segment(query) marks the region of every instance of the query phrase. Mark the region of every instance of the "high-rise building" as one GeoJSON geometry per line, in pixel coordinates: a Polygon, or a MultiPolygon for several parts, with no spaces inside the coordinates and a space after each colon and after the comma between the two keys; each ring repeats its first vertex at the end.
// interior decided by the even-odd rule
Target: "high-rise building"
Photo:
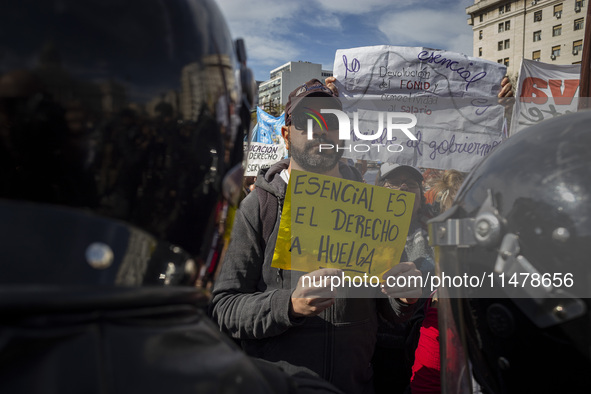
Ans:
{"type": "Polygon", "coordinates": [[[514,75],[518,72],[522,59],[531,59],[547,63],[566,64],[576,64],[581,62],[586,13],[588,5],[586,0],[475,0],[474,5],[467,7],[465,12],[469,15],[468,24],[472,26],[474,34],[472,55],[505,64],[508,68],[508,75],[514,75]]]}
{"type": "Polygon", "coordinates": [[[289,93],[297,87],[311,79],[316,78],[323,82],[326,77],[334,75],[331,70],[322,70],[322,65],[309,62],[297,61],[299,62],[289,62],[270,71],[270,79],[259,84],[258,105],[266,110],[272,110],[286,104],[289,93]]]}

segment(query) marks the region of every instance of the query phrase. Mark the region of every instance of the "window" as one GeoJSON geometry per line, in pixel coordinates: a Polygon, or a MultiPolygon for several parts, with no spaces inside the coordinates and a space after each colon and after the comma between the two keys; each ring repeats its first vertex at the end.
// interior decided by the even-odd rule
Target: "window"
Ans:
{"type": "Polygon", "coordinates": [[[479,33],[479,40],[482,40],[483,38],[483,30],[480,30],[479,33]]]}
{"type": "Polygon", "coordinates": [[[504,31],[504,23],[499,23],[498,26],[498,32],[500,33],[504,31]]]}
{"type": "Polygon", "coordinates": [[[563,6],[562,3],[554,6],[554,16],[559,19],[561,18],[563,6]]]}
{"type": "Polygon", "coordinates": [[[578,40],[573,42],[573,55],[577,55],[581,53],[582,53],[582,40],[578,40]]]}
{"type": "Polygon", "coordinates": [[[574,21],[574,31],[584,29],[584,18],[581,18],[574,21]]]}
{"type": "Polygon", "coordinates": [[[510,21],[506,21],[505,24],[505,29],[506,31],[510,30],[510,21]]]}
{"type": "Polygon", "coordinates": [[[505,12],[509,12],[511,9],[511,4],[509,3],[505,5],[505,12]]]}
{"type": "Polygon", "coordinates": [[[539,50],[532,52],[532,60],[536,61],[540,61],[541,53],[541,51],[539,50]]]}
{"type": "Polygon", "coordinates": [[[479,17],[479,21],[482,22],[483,22],[483,14],[480,14],[479,17]]]}
{"type": "Polygon", "coordinates": [[[509,58],[504,58],[503,63],[506,67],[509,67],[509,58]]]}
{"type": "Polygon", "coordinates": [[[479,53],[480,58],[483,54],[483,49],[484,48],[480,47],[478,53],[479,51],[479,53]]]}
{"type": "Polygon", "coordinates": [[[509,49],[510,47],[510,40],[508,39],[507,38],[504,42],[504,49],[509,49]]]}
{"type": "Polygon", "coordinates": [[[581,12],[581,10],[584,5],[584,0],[578,0],[576,1],[575,2],[575,12],[581,12]]]}
{"type": "Polygon", "coordinates": [[[503,41],[499,41],[498,44],[498,49],[499,51],[503,50],[503,41]]]}
{"type": "Polygon", "coordinates": [[[560,54],[561,46],[559,45],[557,46],[553,46],[552,49],[552,54],[551,56],[552,60],[561,55],[560,54]]]}
{"type": "Polygon", "coordinates": [[[541,10],[534,12],[534,22],[537,22],[542,21],[542,10],[541,10]]]}
{"type": "Polygon", "coordinates": [[[496,61],[500,64],[504,63],[503,62],[503,59],[499,59],[496,61]]]}
{"type": "Polygon", "coordinates": [[[560,36],[561,34],[562,29],[562,25],[557,25],[553,27],[553,31],[552,35],[553,37],[560,36]]]}
{"type": "Polygon", "coordinates": [[[536,42],[541,40],[541,30],[537,31],[536,30],[533,34],[533,41],[536,42]]]}
{"type": "Polygon", "coordinates": [[[499,15],[500,15],[504,14],[505,8],[502,4],[499,8],[499,15]]]}

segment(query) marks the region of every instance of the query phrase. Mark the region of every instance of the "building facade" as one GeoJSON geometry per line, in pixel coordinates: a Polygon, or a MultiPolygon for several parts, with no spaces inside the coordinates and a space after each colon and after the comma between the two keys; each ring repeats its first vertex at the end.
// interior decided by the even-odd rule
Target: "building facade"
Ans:
{"type": "Polygon", "coordinates": [[[309,62],[297,61],[299,62],[289,62],[270,71],[270,79],[259,84],[258,105],[268,112],[272,112],[277,109],[286,104],[289,93],[297,87],[311,79],[316,78],[323,82],[326,77],[334,75],[331,70],[322,70],[322,65],[309,62]]]}
{"type": "Polygon", "coordinates": [[[475,0],[474,5],[467,7],[466,11],[469,16],[468,23],[473,29],[473,56],[505,64],[508,68],[507,74],[514,77],[518,72],[522,58],[557,64],[574,64],[581,63],[585,21],[588,4],[588,0],[475,0]]]}

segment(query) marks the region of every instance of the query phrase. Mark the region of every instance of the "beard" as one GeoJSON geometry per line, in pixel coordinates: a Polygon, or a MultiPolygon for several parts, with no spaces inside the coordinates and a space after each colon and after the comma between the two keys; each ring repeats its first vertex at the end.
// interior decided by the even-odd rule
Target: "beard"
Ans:
{"type": "Polygon", "coordinates": [[[312,140],[308,141],[301,147],[291,144],[290,154],[293,159],[300,167],[306,171],[319,173],[328,171],[335,167],[344,153],[341,144],[338,145],[333,141],[329,140],[323,135],[316,137],[312,140]],[[331,144],[333,148],[320,151],[319,146],[322,144],[331,144]],[[337,145],[340,150],[337,151],[337,145]]]}

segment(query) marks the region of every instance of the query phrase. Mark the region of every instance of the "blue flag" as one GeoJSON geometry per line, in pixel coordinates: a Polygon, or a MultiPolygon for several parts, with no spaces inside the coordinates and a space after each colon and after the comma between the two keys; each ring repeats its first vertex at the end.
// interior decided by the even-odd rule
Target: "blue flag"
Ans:
{"type": "Polygon", "coordinates": [[[282,142],[281,128],[285,123],[285,118],[283,114],[278,117],[275,117],[267,113],[259,107],[257,107],[257,123],[251,133],[251,142],[258,142],[268,144],[281,144],[282,142]]]}

